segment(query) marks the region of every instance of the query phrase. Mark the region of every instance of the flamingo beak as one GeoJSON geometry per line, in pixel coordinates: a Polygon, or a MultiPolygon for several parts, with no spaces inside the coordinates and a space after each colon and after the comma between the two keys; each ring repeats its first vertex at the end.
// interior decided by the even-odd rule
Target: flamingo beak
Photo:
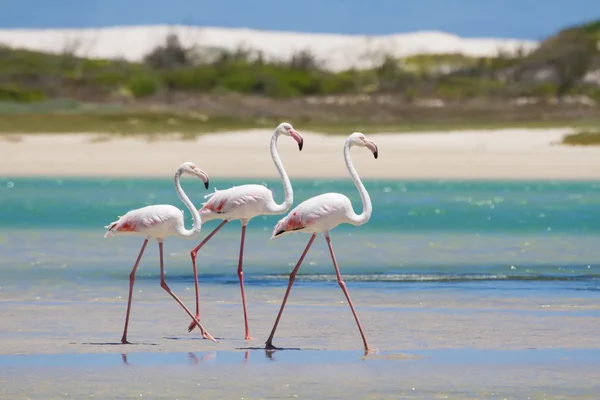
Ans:
{"type": "Polygon", "coordinates": [[[290,129],[289,132],[290,134],[296,141],[298,143],[299,151],[302,151],[303,147],[303,139],[301,135],[296,131],[294,129],[290,129]]]}
{"type": "Polygon", "coordinates": [[[204,171],[198,168],[197,168],[193,170],[199,178],[204,182],[205,189],[208,189],[209,187],[209,178],[208,174],[204,171]]]}
{"type": "Polygon", "coordinates": [[[371,150],[373,154],[375,159],[379,158],[378,157],[378,148],[376,144],[374,142],[370,141],[366,141],[366,147],[370,149],[368,150],[371,150]]]}

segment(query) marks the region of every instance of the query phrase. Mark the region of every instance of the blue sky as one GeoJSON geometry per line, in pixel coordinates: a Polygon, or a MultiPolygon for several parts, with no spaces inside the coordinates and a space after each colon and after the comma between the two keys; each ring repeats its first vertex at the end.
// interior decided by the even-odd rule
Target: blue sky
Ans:
{"type": "Polygon", "coordinates": [[[0,28],[97,27],[111,25],[156,24],[188,24],[205,26],[246,27],[258,29],[359,34],[382,34],[423,30],[440,30],[466,37],[502,37],[532,39],[541,39],[566,26],[594,19],[600,18],[600,0],[345,0],[304,0],[298,1],[278,0],[152,0],[2,0],[2,10],[0,14],[0,28]]]}

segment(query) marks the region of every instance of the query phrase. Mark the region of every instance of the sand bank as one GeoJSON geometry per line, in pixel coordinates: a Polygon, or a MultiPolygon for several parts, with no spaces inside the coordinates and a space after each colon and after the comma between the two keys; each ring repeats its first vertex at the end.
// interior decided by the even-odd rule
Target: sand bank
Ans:
{"type": "MultiPolygon", "coordinates": [[[[283,288],[246,287],[252,341],[243,340],[243,320],[238,287],[234,285],[221,286],[203,285],[201,310],[203,325],[220,341],[216,343],[201,339],[198,331],[187,332],[189,318],[156,282],[146,285],[140,282],[133,304],[128,339],[135,344],[130,346],[120,345],[126,306],[127,283],[122,281],[120,287],[81,288],[89,300],[61,300],[58,295],[26,299],[16,296],[0,300],[4,321],[0,329],[1,355],[17,355],[71,353],[197,352],[234,351],[247,348],[263,347],[279,309],[283,288]]],[[[520,297],[492,296],[493,300],[472,302],[470,297],[461,298],[451,294],[423,294],[386,292],[383,296],[348,286],[369,342],[380,354],[388,352],[414,354],[410,351],[433,349],[521,350],[534,349],[600,349],[599,328],[597,316],[599,309],[593,299],[553,298],[549,295],[524,302],[520,297]]],[[[352,315],[339,290],[321,291],[298,287],[290,298],[273,343],[277,347],[325,351],[362,351],[362,343],[352,315]]],[[[193,285],[171,281],[170,285],[186,304],[193,305],[193,285]]]]}
{"type": "MultiPolygon", "coordinates": [[[[424,293],[418,297],[427,306],[410,308],[406,302],[415,292],[386,292],[394,306],[385,306],[369,292],[356,290],[352,293],[370,342],[379,352],[363,358],[359,334],[346,304],[340,304],[340,291],[328,291],[324,302],[314,305],[314,298],[306,287],[298,287],[292,296],[274,342],[278,346],[300,348],[269,353],[245,348],[262,346],[270,330],[282,293],[282,288],[248,288],[251,331],[256,340],[244,342],[239,293],[236,286],[203,287],[203,320],[209,330],[220,339],[219,344],[199,339],[199,332],[187,333],[188,319],[157,285],[142,285],[134,303],[129,338],[134,345],[117,345],[121,332],[126,299],[98,298],[85,301],[35,300],[17,302],[13,299],[0,302],[4,322],[0,327],[0,397],[8,399],[92,398],[113,399],[165,398],[274,399],[312,398],[335,399],[444,399],[499,398],[564,399],[576,394],[578,399],[596,399],[599,388],[598,338],[597,307],[591,297],[584,308],[592,312],[578,315],[570,299],[537,298],[533,301],[524,301],[519,292],[513,300],[495,298],[492,306],[474,305],[456,298],[451,302],[442,294],[424,293]],[[440,309],[428,305],[439,303],[452,307],[440,309]],[[544,308],[538,302],[551,302],[552,307],[544,308]],[[568,315],[557,310],[569,305],[568,315]]],[[[175,282],[172,288],[187,301],[194,295],[175,282]]],[[[107,291],[97,288],[87,290],[90,297],[107,291]]]]}
{"type": "MultiPolygon", "coordinates": [[[[194,161],[213,177],[233,177],[268,178],[277,176],[269,152],[270,129],[201,135],[193,140],[183,140],[176,134],[159,137],[129,137],[101,134],[45,134],[0,136],[0,176],[143,176],[169,177],[182,161],[194,161]]],[[[600,179],[600,147],[572,147],[559,144],[563,136],[571,132],[569,128],[555,129],[511,129],[488,131],[435,132],[408,134],[381,133],[375,134],[365,132],[379,145],[380,157],[375,161],[368,151],[353,149],[353,159],[360,175],[365,178],[412,179],[600,179]]],[[[347,173],[341,150],[346,136],[333,136],[304,131],[298,127],[305,140],[304,150],[300,153],[292,140],[281,138],[279,142],[280,155],[291,178],[347,178],[347,173]]]]}

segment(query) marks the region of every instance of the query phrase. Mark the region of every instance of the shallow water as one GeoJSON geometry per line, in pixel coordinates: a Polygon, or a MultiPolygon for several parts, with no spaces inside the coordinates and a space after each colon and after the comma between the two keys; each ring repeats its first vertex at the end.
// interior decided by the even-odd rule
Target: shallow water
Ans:
{"type": "MultiPolygon", "coordinates": [[[[7,380],[16,379],[29,384],[21,392],[31,399],[96,397],[111,399],[148,398],[191,398],[258,399],[271,398],[292,399],[296,398],[421,399],[461,399],[484,398],[517,399],[562,399],[566,398],[593,399],[598,389],[598,351],[498,351],[494,352],[459,350],[413,352],[419,354],[389,353],[375,357],[364,357],[356,351],[294,351],[269,353],[233,351],[227,352],[147,353],[90,355],[26,356],[5,365],[7,357],[0,357],[0,371],[7,380]]],[[[15,396],[10,387],[3,386],[0,391],[7,398],[15,396]]]]}
{"type": "MultiPolygon", "coordinates": [[[[410,182],[366,181],[375,208],[370,222],[360,227],[341,226],[332,231],[332,240],[343,275],[369,339],[382,358],[360,363],[361,341],[345,300],[337,284],[325,242],[318,238],[301,268],[274,343],[303,350],[275,353],[270,360],[262,351],[244,352],[243,323],[236,266],[240,231],[238,222],[230,223],[205,246],[199,258],[202,323],[221,341],[216,344],[198,339],[197,331],[187,334],[189,319],[160,287],[157,245],[149,244],[136,281],[130,336],[137,346],[106,346],[120,338],[127,295],[128,277],[142,240],[134,237],[103,238],[104,226],[130,209],[160,203],[180,204],[169,179],[7,179],[0,184],[0,343],[0,379],[7,382],[0,391],[1,398],[25,398],[19,388],[39,377],[28,396],[43,399],[45,394],[68,399],[59,390],[72,391],[71,398],[80,398],[86,393],[105,398],[155,397],[167,398],[194,393],[188,379],[203,385],[205,398],[348,398],[496,398],[594,398],[600,371],[595,360],[600,341],[600,182],[410,182]],[[188,365],[188,353],[219,372],[199,379],[188,365]],[[228,363],[238,363],[236,371],[246,376],[230,387],[225,385],[228,363]],[[130,368],[142,368],[139,379],[120,371],[121,353],[126,354],[130,368]],[[87,378],[89,393],[80,384],[85,369],[105,376],[105,380],[87,378]],[[386,359],[385,354],[431,355],[416,359],[386,359]],[[122,386],[129,378],[138,383],[131,393],[122,386]],[[290,384],[285,388],[257,371],[290,384]],[[286,364],[285,372],[272,366],[286,364]]],[[[244,268],[253,346],[261,347],[268,335],[292,269],[309,236],[300,234],[269,240],[277,216],[255,218],[248,227],[244,268]]],[[[197,240],[169,239],[165,242],[167,282],[192,307],[194,292],[189,252],[218,222],[207,222],[197,240]]],[[[353,185],[345,181],[293,181],[296,202],[328,190],[346,193],[360,213],[360,200],[353,185]]],[[[207,192],[193,181],[182,183],[198,206],[207,192]]],[[[283,197],[280,183],[266,180],[280,201],[283,197]]],[[[216,188],[225,188],[242,181],[214,180],[216,188]]]]}

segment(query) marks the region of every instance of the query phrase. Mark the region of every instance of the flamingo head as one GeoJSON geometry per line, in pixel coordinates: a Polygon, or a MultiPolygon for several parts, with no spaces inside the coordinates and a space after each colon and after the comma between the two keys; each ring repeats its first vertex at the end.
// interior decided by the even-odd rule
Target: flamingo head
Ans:
{"type": "Polygon", "coordinates": [[[276,132],[281,135],[291,136],[298,144],[299,150],[301,151],[303,147],[303,139],[301,135],[296,131],[290,123],[286,122],[282,123],[277,127],[276,132]]]}
{"type": "Polygon", "coordinates": [[[195,163],[191,162],[185,162],[180,166],[179,170],[181,174],[186,174],[200,178],[204,183],[205,188],[208,189],[209,185],[209,177],[207,173],[199,168],[195,163]]]}
{"type": "Polygon", "coordinates": [[[354,146],[365,147],[369,149],[373,154],[375,159],[379,158],[378,157],[378,148],[376,144],[372,141],[367,138],[363,133],[359,132],[355,132],[350,135],[348,139],[349,146],[354,146]]]}

